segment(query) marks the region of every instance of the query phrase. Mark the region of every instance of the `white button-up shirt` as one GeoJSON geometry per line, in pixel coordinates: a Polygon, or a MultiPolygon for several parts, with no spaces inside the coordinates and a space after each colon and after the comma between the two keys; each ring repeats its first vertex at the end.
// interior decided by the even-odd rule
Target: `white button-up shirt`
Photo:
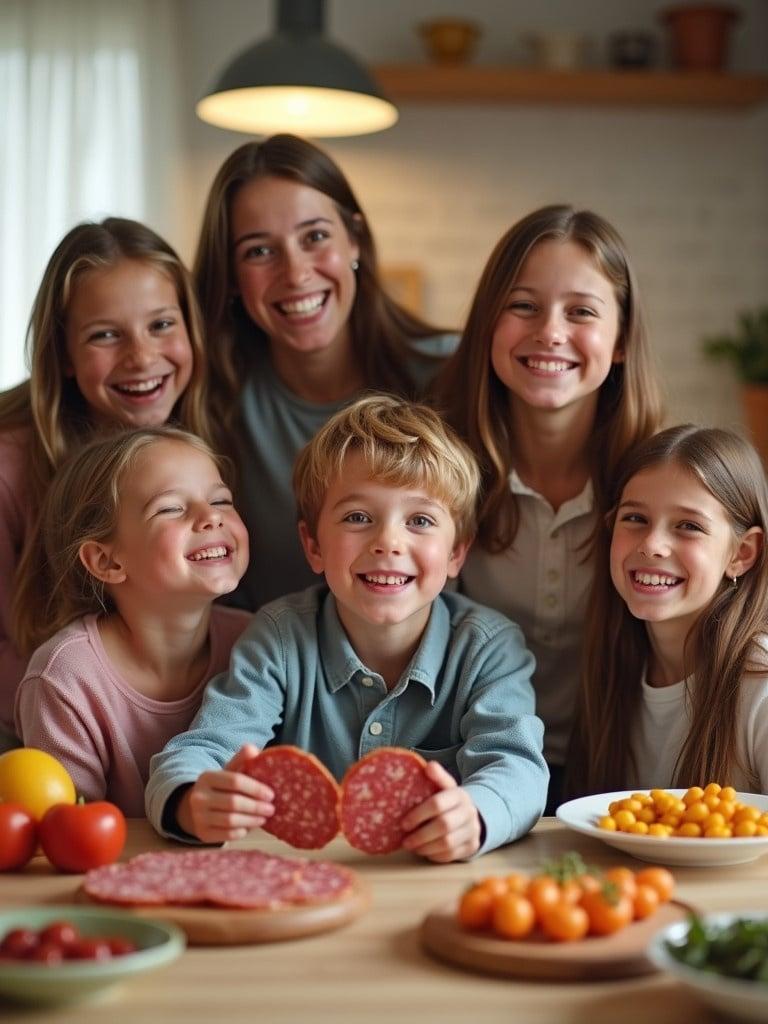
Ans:
{"type": "Polygon", "coordinates": [[[593,568],[587,544],[595,525],[594,497],[591,479],[578,496],[563,503],[556,513],[541,495],[524,484],[513,470],[508,481],[519,506],[519,528],[511,548],[492,555],[474,543],[461,573],[460,590],[474,600],[498,610],[521,626],[528,646],[536,657],[536,669],[532,680],[536,695],[536,711],[545,724],[544,753],[549,764],[564,765],[579,682],[584,624],[593,568]]]}

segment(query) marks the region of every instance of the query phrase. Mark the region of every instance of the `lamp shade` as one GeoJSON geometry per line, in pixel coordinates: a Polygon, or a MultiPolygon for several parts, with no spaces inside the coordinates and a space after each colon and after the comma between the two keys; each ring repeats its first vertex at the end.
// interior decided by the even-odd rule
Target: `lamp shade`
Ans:
{"type": "Polygon", "coordinates": [[[202,120],[226,129],[264,135],[285,131],[317,137],[346,136],[374,132],[390,127],[398,118],[397,110],[381,93],[371,75],[348,51],[324,38],[322,34],[322,0],[279,0],[277,30],[274,35],[255,44],[238,55],[219,77],[207,95],[198,102],[196,112],[202,120]]]}

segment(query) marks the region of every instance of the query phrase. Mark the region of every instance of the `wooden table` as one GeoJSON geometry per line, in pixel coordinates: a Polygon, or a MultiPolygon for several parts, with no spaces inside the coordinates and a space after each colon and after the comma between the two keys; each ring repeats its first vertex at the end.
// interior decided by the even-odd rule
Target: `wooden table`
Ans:
{"type": "MultiPolygon", "coordinates": [[[[639,863],[599,842],[570,832],[553,819],[543,819],[528,837],[472,863],[436,866],[400,853],[383,858],[365,857],[338,839],[318,855],[355,868],[373,889],[373,908],[346,928],[310,938],[268,945],[188,949],[176,963],[130,981],[106,1002],[60,1010],[31,1011],[7,1005],[0,1006],[0,1019],[8,1024],[107,1021],[111,1024],[312,1024],[495,1024],[598,1024],[619,1021],[623,1024],[703,1024],[715,1020],[672,980],[660,975],[627,981],[564,983],[534,983],[469,973],[434,960],[419,947],[416,928],[427,911],[454,898],[473,879],[516,869],[531,871],[544,860],[575,848],[591,864],[639,863]]],[[[721,869],[675,868],[680,898],[703,910],[768,908],[768,856],[751,864],[721,869]]],[[[21,874],[0,874],[0,906],[70,901],[81,878],[57,874],[39,857],[21,874]]],[[[131,821],[125,858],[147,849],[180,848],[157,837],[145,821],[131,821]]],[[[237,845],[290,856],[290,848],[261,832],[237,845]]]]}

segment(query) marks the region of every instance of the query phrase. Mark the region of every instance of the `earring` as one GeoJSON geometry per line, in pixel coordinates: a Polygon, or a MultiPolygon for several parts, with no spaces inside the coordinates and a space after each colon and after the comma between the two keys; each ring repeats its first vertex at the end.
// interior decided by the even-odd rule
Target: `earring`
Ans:
{"type": "Polygon", "coordinates": [[[732,581],[732,585],[734,590],[737,589],[738,585],[738,576],[734,575],[731,579],[732,581]]]}
{"type": "Polygon", "coordinates": [[[359,267],[359,262],[357,259],[353,259],[350,264],[350,266],[353,271],[357,271],[359,267]]]}

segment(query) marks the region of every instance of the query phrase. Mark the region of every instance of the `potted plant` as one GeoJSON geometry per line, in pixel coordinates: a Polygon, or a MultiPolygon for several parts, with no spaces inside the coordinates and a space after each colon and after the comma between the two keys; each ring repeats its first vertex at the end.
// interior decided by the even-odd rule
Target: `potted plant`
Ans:
{"type": "Polygon", "coordinates": [[[753,442],[763,458],[764,463],[768,468],[768,305],[739,315],[737,328],[733,333],[718,335],[704,339],[703,348],[706,355],[714,359],[726,359],[733,363],[742,382],[742,392],[746,419],[753,442]]]}

